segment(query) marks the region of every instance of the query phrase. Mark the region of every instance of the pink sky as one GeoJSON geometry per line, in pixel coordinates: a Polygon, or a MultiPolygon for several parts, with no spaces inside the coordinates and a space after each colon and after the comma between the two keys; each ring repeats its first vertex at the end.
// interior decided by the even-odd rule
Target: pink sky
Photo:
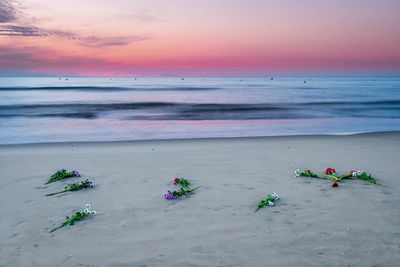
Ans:
{"type": "Polygon", "coordinates": [[[0,75],[40,73],[58,75],[109,76],[241,76],[338,74],[342,75],[361,74],[400,74],[400,1],[396,0],[239,0],[148,0],[144,1],[128,0],[71,0],[67,1],[43,0],[0,0],[0,75]]]}

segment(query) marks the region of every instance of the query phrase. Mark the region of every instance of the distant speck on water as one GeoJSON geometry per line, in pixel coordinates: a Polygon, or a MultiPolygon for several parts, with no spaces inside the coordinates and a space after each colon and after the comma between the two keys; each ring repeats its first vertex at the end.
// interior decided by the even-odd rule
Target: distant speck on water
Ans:
{"type": "Polygon", "coordinates": [[[304,80],[304,84],[305,83],[308,81],[304,80]]]}
{"type": "Polygon", "coordinates": [[[270,80],[274,80],[274,77],[271,77],[270,80]]]}

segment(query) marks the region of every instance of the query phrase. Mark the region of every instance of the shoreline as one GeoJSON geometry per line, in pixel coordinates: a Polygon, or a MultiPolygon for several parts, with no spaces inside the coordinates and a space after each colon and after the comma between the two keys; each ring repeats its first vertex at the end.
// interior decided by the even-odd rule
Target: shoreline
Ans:
{"type": "Polygon", "coordinates": [[[54,143],[0,146],[0,227],[0,266],[245,266],[322,266],[395,266],[400,260],[400,182],[398,175],[400,152],[400,131],[339,136],[287,136],[244,138],[199,139],[85,143],[54,143]],[[294,176],[294,169],[307,169],[322,172],[328,167],[335,168],[339,175],[355,170],[363,170],[371,174],[383,187],[359,180],[347,180],[339,183],[339,187],[332,189],[330,181],[294,176]],[[194,186],[202,186],[192,195],[176,200],[166,200],[163,196],[165,191],[178,189],[173,183],[174,176],[188,178],[194,186]],[[49,231],[62,223],[65,217],[81,210],[87,202],[98,213],[50,234],[49,231]],[[94,188],[50,196],[45,195],[62,190],[66,184],[78,181],[87,177],[94,181],[94,188]],[[83,177],[75,177],[45,185],[50,175],[60,168],[79,171],[83,177]],[[254,213],[259,201],[275,191],[281,198],[273,207],[264,207],[254,213]]]}
{"type": "Polygon", "coordinates": [[[283,138],[310,138],[331,137],[354,136],[363,136],[386,135],[395,135],[400,134],[400,131],[373,131],[371,132],[352,133],[346,134],[303,134],[283,135],[261,136],[254,136],[232,137],[210,137],[188,138],[159,139],[151,139],[129,140],[100,141],[73,141],[51,142],[42,142],[24,143],[4,144],[0,144],[0,148],[24,146],[31,146],[54,145],[63,145],[80,144],[84,145],[95,144],[118,144],[143,143],[166,142],[205,141],[232,140],[260,139],[283,138]]]}

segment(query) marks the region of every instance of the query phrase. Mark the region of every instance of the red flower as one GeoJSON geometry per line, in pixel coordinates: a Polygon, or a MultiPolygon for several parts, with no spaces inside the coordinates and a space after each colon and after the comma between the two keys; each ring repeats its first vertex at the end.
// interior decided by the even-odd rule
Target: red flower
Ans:
{"type": "Polygon", "coordinates": [[[308,175],[311,171],[312,170],[307,170],[308,175]]]}
{"type": "Polygon", "coordinates": [[[338,187],[340,185],[338,183],[334,182],[332,185],[332,187],[338,187]]]}
{"type": "Polygon", "coordinates": [[[179,178],[175,178],[174,183],[175,184],[177,184],[179,182],[179,178]]]}
{"type": "Polygon", "coordinates": [[[336,172],[334,168],[327,168],[326,170],[326,174],[332,174],[336,172]]]}
{"type": "Polygon", "coordinates": [[[358,172],[353,170],[349,172],[351,173],[349,174],[355,173],[353,172],[358,172]]]}

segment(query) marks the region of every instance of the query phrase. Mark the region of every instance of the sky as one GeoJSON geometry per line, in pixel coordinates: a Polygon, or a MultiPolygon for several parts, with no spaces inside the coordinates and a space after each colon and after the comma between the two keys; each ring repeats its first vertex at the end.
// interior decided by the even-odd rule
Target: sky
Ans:
{"type": "Polygon", "coordinates": [[[26,76],[37,75],[82,76],[175,77],[185,76],[206,77],[299,75],[304,76],[313,75],[400,75],[400,0],[180,0],[25,0],[0,0],[0,76],[26,76]]]}

